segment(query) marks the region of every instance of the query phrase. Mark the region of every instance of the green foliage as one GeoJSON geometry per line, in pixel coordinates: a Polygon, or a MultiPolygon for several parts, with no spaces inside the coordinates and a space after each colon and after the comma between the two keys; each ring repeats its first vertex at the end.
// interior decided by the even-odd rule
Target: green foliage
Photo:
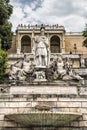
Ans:
{"type": "Polygon", "coordinates": [[[86,26],[83,32],[83,33],[82,37],[83,35],[85,39],[83,42],[83,46],[87,47],[87,23],[86,26]]]}
{"type": "Polygon", "coordinates": [[[8,58],[8,53],[5,51],[1,49],[1,43],[0,46],[0,83],[4,81],[5,79],[5,77],[4,76],[6,75],[7,63],[8,59],[7,56],[8,58]]]}
{"type": "Polygon", "coordinates": [[[2,43],[2,48],[6,50],[10,48],[11,47],[12,35],[13,33],[11,31],[12,25],[9,21],[9,19],[12,13],[12,6],[8,3],[11,1],[7,0],[0,0],[0,39],[2,39],[1,45],[2,43]]]}

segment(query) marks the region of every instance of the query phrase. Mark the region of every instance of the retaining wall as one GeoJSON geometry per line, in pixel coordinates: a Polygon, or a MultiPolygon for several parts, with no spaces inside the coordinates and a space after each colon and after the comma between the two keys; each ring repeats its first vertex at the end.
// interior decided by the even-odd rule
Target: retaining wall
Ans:
{"type": "Polygon", "coordinates": [[[38,130],[42,129],[57,130],[87,130],[87,87],[85,86],[79,86],[75,85],[71,86],[63,85],[41,85],[37,85],[33,84],[35,85],[20,86],[16,86],[2,85],[0,87],[0,130],[38,130]],[[29,113],[29,111],[34,110],[35,105],[42,103],[42,102],[48,104],[55,110],[66,112],[73,112],[82,113],[82,117],[70,123],[66,124],[63,126],[44,128],[29,128],[31,127],[26,128],[17,123],[6,118],[5,119],[5,115],[16,113],[29,113]]]}

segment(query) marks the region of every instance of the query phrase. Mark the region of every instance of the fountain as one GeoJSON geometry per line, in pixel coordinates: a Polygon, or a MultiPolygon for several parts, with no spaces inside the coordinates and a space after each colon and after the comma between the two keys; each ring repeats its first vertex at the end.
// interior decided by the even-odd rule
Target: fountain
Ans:
{"type": "Polygon", "coordinates": [[[49,105],[43,102],[39,104],[38,104],[34,107],[34,111],[32,108],[30,111],[22,113],[16,114],[18,113],[14,114],[5,115],[5,117],[16,122],[17,123],[18,123],[23,126],[28,127],[55,127],[64,126],[64,125],[69,123],[75,120],[80,118],[82,115],[81,113],[71,112],[66,112],[60,111],[56,109],[57,110],[53,110],[52,106],[49,105]]]}
{"type": "MultiPolygon", "coordinates": [[[[14,85],[19,85],[26,86],[26,85],[30,86],[30,88],[28,92],[28,94],[33,94],[31,93],[37,94],[46,93],[48,94],[53,92],[49,92],[51,88],[52,90],[53,89],[52,86],[54,87],[56,86],[56,92],[54,88],[53,93],[57,93],[58,92],[57,88],[58,86],[62,86],[61,90],[64,86],[69,86],[71,81],[74,82],[75,79],[78,86],[79,85],[84,84],[84,79],[80,76],[73,70],[69,64],[68,60],[64,61],[61,54],[55,56],[52,62],[50,62],[50,53],[49,49],[48,40],[46,36],[44,36],[44,27],[41,27],[41,35],[37,37],[33,38],[33,47],[32,51],[34,59],[34,62],[31,62],[30,58],[31,57],[26,54],[24,54],[24,59],[18,62],[11,66],[10,77],[9,75],[10,83],[11,85],[16,86],[14,85]],[[34,91],[34,87],[35,87],[38,86],[38,90],[36,91],[34,91]],[[50,86],[51,86],[48,91],[47,86],[50,86]],[[44,90],[44,85],[46,89],[46,91],[44,91],[44,90]],[[43,86],[42,88],[40,87],[43,86]],[[32,88],[32,92],[31,90],[32,88]]],[[[48,105],[43,103],[44,104],[38,104],[33,107],[34,108],[24,113],[20,111],[19,113],[7,114],[6,113],[5,117],[18,123],[26,127],[55,127],[62,126],[77,119],[82,116],[82,114],[78,112],[67,112],[61,111],[57,109],[53,109],[53,106],[48,105]]]]}
{"type": "Polygon", "coordinates": [[[45,111],[41,112],[33,112],[22,114],[24,113],[16,114],[12,114],[6,115],[6,119],[7,118],[16,122],[17,123],[21,124],[22,126],[31,127],[31,126],[33,127],[37,126],[35,127],[42,127],[40,126],[45,127],[53,127],[64,126],[64,125],[73,121],[81,117],[82,115],[81,113],[69,112],[52,112],[45,111]]]}

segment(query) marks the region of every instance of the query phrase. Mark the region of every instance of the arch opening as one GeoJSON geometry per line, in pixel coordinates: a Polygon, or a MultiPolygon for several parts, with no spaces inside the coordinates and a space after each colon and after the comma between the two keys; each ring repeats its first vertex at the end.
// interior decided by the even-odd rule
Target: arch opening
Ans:
{"type": "Polygon", "coordinates": [[[57,36],[55,35],[51,37],[50,42],[50,47],[51,53],[60,53],[60,38],[57,36]]]}
{"type": "Polygon", "coordinates": [[[28,36],[26,35],[22,37],[21,42],[21,52],[24,53],[31,53],[31,38],[28,36]]]}

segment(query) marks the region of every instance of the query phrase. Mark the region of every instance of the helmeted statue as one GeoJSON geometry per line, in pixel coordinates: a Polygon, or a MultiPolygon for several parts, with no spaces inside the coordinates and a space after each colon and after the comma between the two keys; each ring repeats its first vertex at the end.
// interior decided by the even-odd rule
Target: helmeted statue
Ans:
{"type": "Polygon", "coordinates": [[[50,60],[49,55],[49,51],[48,38],[44,35],[45,31],[45,28],[42,26],[40,30],[40,36],[35,36],[37,37],[33,38],[34,43],[32,51],[34,55],[36,66],[48,66],[49,62],[49,58],[50,60]]]}

